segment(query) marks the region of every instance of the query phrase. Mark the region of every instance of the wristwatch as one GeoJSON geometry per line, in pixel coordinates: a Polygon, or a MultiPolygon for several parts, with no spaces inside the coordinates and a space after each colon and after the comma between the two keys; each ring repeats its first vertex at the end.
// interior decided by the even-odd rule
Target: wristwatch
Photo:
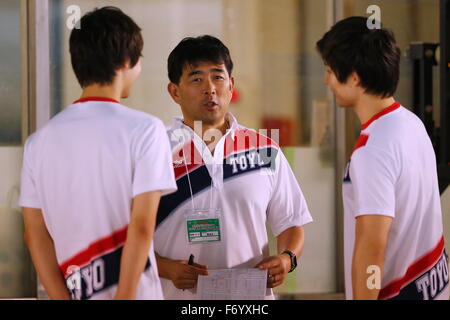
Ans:
{"type": "Polygon", "coordinates": [[[290,267],[289,273],[295,270],[297,266],[297,259],[296,254],[289,250],[285,250],[280,254],[288,254],[290,256],[291,264],[291,269],[290,267]]]}

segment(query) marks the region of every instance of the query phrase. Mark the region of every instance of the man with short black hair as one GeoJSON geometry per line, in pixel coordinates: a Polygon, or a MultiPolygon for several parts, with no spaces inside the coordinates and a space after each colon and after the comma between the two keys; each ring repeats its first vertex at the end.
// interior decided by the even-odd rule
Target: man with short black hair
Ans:
{"type": "Polygon", "coordinates": [[[70,38],[70,49],[73,69],[83,90],[81,98],[54,117],[42,128],[28,138],[25,147],[22,174],[20,204],[23,208],[26,241],[39,277],[51,299],[163,299],[157,271],[152,242],[157,209],[161,195],[176,191],[171,159],[170,148],[162,121],[147,114],[127,108],[119,102],[130,95],[131,88],[141,71],[140,61],[143,45],[141,30],[132,19],[115,7],[106,7],[87,13],[81,20],[81,29],[73,29],[70,38]]]}
{"type": "Polygon", "coordinates": [[[423,124],[414,114],[396,102],[393,96],[396,90],[399,78],[400,52],[392,32],[384,28],[371,30],[367,26],[367,17],[350,17],[337,23],[317,43],[317,48],[326,66],[325,82],[333,92],[338,106],[353,108],[362,125],[362,131],[348,163],[343,183],[344,219],[345,288],[347,299],[449,299],[449,280],[447,260],[444,245],[442,220],[434,150],[423,124]]]}
{"type": "Polygon", "coordinates": [[[303,225],[312,221],[306,202],[290,167],[277,143],[265,136],[240,125],[228,110],[234,88],[234,80],[231,76],[233,65],[228,48],[217,38],[210,36],[203,36],[195,38],[185,38],[177,45],[168,58],[169,93],[174,101],[180,105],[183,116],[175,119],[172,126],[167,132],[172,143],[173,163],[178,189],[176,193],[162,197],[157,219],[157,227],[155,233],[155,249],[165,299],[198,299],[195,289],[199,275],[207,275],[210,269],[247,268],[258,268],[268,271],[266,299],[273,299],[272,288],[282,284],[287,273],[294,270],[303,249],[304,238],[303,225]],[[268,238],[266,228],[266,222],[271,228],[272,232],[277,238],[277,254],[269,255],[268,238]],[[189,258],[191,253],[195,260],[189,258]]]}

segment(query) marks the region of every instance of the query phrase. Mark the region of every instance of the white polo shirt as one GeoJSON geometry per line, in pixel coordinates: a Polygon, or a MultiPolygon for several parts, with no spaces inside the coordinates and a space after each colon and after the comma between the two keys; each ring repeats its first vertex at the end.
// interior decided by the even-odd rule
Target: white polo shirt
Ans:
{"type": "MultiPolygon", "coordinates": [[[[57,259],[73,299],[113,299],[118,284],[121,253],[125,243],[132,199],[136,196],[149,191],[160,190],[167,194],[176,190],[169,144],[164,126],[160,120],[147,114],[126,107],[113,100],[101,98],[90,98],[77,101],[52,119],[42,128],[27,139],[22,172],[20,206],[41,209],[48,230],[54,242],[57,259]]],[[[140,277],[136,299],[162,299],[162,294],[152,245],[145,273],[140,277]]]]}
{"type": "Polygon", "coordinates": [[[443,227],[434,150],[423,124],[417,116],[397,103],[395,103],[370,119],[364,126],[347,167],[343,185],[343,193],[345,217],[344,235],[346,299],[352,299],[352,280],[351,276],[352,258],[355,239],[355,218],[362,215],[385,215],[393,218],[385,252],[384,272],[379,299],[449,299],[449,284],[448,266],[444,248],[443,227]]]}
{"type": "MultiPolygon", "coordinates": [[[[266,223],[270,226],[273,234],[277,236],[290,227],[301,226],[312,221],[307,205],[296,179],[285,157],[279,147],[270,139],[254,131],[238,125],[234,117],[230,114],[227,115],[230,128],[217,144],[213,155],[200,137],[195,134],[193,130],[183,124],[182,119],[176,119],[171,127],[167,132],[172,145],[174,169],[178,188],[177,192],[162,198],[158,212],[157,227],[154,238],[156,252],[163,257],[178,260],[188,260],[190,254],[194,254],[196,263],[207,265],[210,270],[229,268],[252,268],[269,255],[269,248],[266,223]],[[193,206],[197,209],[220,209],[222,216],[221,220],[222,232],[220,242],[215,242],[188,244],[186,213],[193,206]],[[191,188],[193,196],[191,200],[191,188]]],[[[195,290],[182,290],[175,288],[171,280],[161,278],[165,299],[196,299],[195,290]]],[[[267,299],[273,299],[272,290],[267,290],[267,299]]]]}

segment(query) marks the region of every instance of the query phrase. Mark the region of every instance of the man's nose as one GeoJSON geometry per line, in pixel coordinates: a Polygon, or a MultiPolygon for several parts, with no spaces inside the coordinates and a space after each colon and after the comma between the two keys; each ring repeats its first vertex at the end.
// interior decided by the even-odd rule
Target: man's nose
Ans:
{"type": "Polygon", "coordinates": [[[216,94],[216,88],[214,84],[211,80],[207,80],[206,82],[205,80],[205,85],[203,91],[204,94],[207,95],[212,94],[216,94]]]}

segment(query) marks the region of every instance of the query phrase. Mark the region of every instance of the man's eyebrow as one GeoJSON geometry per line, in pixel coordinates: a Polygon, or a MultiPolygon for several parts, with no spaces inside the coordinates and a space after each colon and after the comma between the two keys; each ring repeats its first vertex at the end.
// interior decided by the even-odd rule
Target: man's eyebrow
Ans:
{"type": "Polygon", "coordinates": [[[203,72],[199,70],[195,70],[197,71],[193,71],[188,74],[188,77],[195,76],[193,75],[203,74],[203,72]]]}
{"type": "MultiPolygon", "coordinates": [[[[195,70],[191,72],[188,75],[188,77],[191,77],[196,75],[203,74],[204,72],[200,70],[195,70]]],[[[216,73],[225,73],[225,70],[221,68],[213,68],[209,70],[211,71],[209,72],[216,73]]]]}

